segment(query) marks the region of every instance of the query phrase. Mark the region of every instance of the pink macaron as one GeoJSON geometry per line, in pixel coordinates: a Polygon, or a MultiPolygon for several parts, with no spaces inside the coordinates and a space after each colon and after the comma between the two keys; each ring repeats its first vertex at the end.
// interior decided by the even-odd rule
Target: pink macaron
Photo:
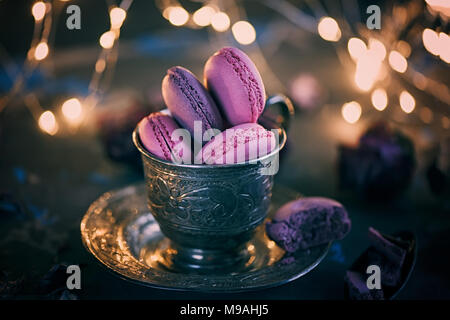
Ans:
{"type": "Polygon", "coordinates": [[[239,49],[232,47],[225,47],[218,51],[208,59],[205,65],[204,72],[204,78],[206,86],[230,124],[233,126],[245,123],[256,123],[260,115],[263,111],[265,103],[265,88],[261,77],[256,67],[249,57],[239,49]]]}
{"type": "Polygon", "coordinates": [[[213,129],[223,130],[223,123],[221,115],[214,101],[206,89],[190,71],[182,67],[177,66],[169,69],[162,82],[162,93],[164,101],[174,118],[185,128],[190,132],[194,139],[198,136],[200,140],[202,135],[206,130],[213,129]],[[194,121],[201,121],[201,130],[200,135],[194,135],[194,121]]]}
{"type": "Polygon", "coordinates": [[[231,164],[240,163],[256,159],[268,154],[274,150],[276,146],[276,141],[274,133],[265,129],[261,125],[254,123],[248,123],[239,125],[226,130],[215,136],[202,148],[195,158],[195,163],[218,164],[231,164]]]}
{"type": "Polygon", "coordinates": [[[155,112],[145,117],[139,122],[138,127],[139,138],[146,149],[155,156],[161,159],[181,163],[179,162],[191,163],[191,147],[187,140],[179,139],[179,135],[174,134],[174,130],[181,129],[171,116],[160,112],[155,112]]]}

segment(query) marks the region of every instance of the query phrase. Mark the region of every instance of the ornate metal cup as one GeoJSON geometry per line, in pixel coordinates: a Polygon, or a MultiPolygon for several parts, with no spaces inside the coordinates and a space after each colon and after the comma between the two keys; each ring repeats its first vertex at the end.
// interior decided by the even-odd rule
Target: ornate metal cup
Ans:
{"type": "Polygon", "coordinates": [[[133,141],[141,153],[148,196],[148,205],[163,234],[171,240],[171,246],[164,251],[165,266],[176,271],[206,273],[218,271],[242,269],[250,257],[245,244],[254,236],[255,228],[263,222],[266,217],[270,202],[274,175],[265,175],[261,172],[277,158],[286,141],[286,132],[282,126],[287,124],[287,116],[293,113],[292,105],[286,97],[278,95],[268,99],[266,105],[277,104],[284,106],[283,122],[278,124],[280,128],[280,137],[279,146],[271,153],[252,163],[213,165],[178,164],[156,158],[143,147],[136,128],[133,134],[133,141]]]}

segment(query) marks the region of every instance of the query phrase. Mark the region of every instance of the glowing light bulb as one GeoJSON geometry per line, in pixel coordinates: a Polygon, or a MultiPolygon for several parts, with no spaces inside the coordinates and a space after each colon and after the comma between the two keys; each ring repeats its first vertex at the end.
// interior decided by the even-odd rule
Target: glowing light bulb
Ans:
{"type": "Polygon", "coordinates": [[[404,73],[407,69],[408,64],[406,59],[402,54],[397,51],[394,50],[390,52],[389,57],[389,65],[396,71],[400,73],[404,73]]]}
{"type": "Polygon", "coordinates": [[[383,43],[377,39],[371,38],[369,40],[368,50],[372,52],[374,57],[375,57],[381,61],[383,61],[386,56],[386,49],[383,43]]]}
{"type": "Polygon", "coordinates": [[[359,119],[361,115],[362,111],[361,107],[359,103],[355,101],[350,102],[346,103],[342,106],[341,112],[343,117],[345,121],[352,124],[357,122],[359,119]]]}
{"type": "Polygon", "coordinates": [[[56,121],[56,119],[54,115],[51,111],[44,111],[39,118],[38,123],[41,130],[49,134],[49,135],[53,135],[57,133],[58,129],[58,125],[56,121]]]}
{"type": "Polygon", "coordinates": [[[40,21],[44,18],[46,11],[46,6],[44,2],[40,1],[37,1],[32,7],[32,14],[34,18],[36,21],[40,21]]]}
{"type": "Polygon", "coordinates": [[[237,42],[241,44],[246,45],[250,44],[254,42],[256,38],[256,32],[254,28],[249,22],[245,21],[237,21],[232,27],[232,31],[233,35],[237,42]]]}
{"type": "Polygon", "coordinates": [[[168,13],[168,19],[170,23],[176,26],[181,26],[185,24],[189,19],[189,14],[184,8],[179,6],[174,6],[176,7],[171,7],[170,11],[168,13]]]}
{"type": "Polygon", "coordinates": [[[193,15],[193,19],[194,23],[202,27],[207,26],[211,23],[212,16],[214,15],[216,11],[213,7],[209,6],[203,6],[203,7],[197,10],[193,15]]]}
{"type": "Polygon", "coordinates": [[[112,31],[108,31],[104,33],[103,33],[99,40],[100,45],[104,48],[107,49],[109,49],[113,47],[115,39],[115,33],[112,31]]]}
{"type": "Polygon", "coordinates": [[[439,55],[441,59],[447,63],[450,63],[450,36],[445,33],[441,32],[439,34],[439,55]]]}
{"type": "Polygon", "coordinates": [[[354,80],[358,88],[364,91],[370,90],[375,82],[379,76],[381,67],[381,61],[376,57],[375,57],[373,52],[367,51],[357,62],[354,80]]]}
{"type": "Polygon", "coordinates": [[[434,55],[439,55],[439,36],[434,30],[427,28],[423,30],[422,37],[422,41],[424,46],[427,51],[434,55]]]}
{"type": "Polygon", "coordinates": [[[325,17],[321,18],[318,24],[318,30],[319,34],[324,40],[336,42],[337,41],[341,38],[341,31],[338,24],[337,24],[336,20],[330,17],[325,17]]]}
{"type": "Polygon", "coordinates": [[[49,50],[48,44],[45,42],[40,42],[36,47],[34,51],[34,56],[36,60],[40,61],[44,59],[48,56],[49,50]]]}
{"type": "Polygon", "coordinates": [[[62,112],[64,116],[68,122],[75,125],[80,123],[82,119],[83,110],[82,106],[80,102],[77,98],[71,98],[63,103],[62,108],[62,112]]]}
{"type": "Polygon", "coordinates": [[[110,18],[111,28],[116,29],[120,28],[122,25],[125,19],[127,14],[125,10],[121,8],[117,7],[114,8],[110,10],[110,18]]]}
{"type": "Polygon", "coordinates": [[[415,109],[415,100],[413,96],[408,92],[406,91],[402,91],[400,94],[399,100],[401,108],[404,112],[409,114],[410,113],[415,109]]]}
{"type": "Polygon", "coordinates": [[[349,53],[353,60],[357,61],[367,50],[367,47],[365,43],[361,39],[357,38],[350,38],[348,42],[347,48],[349,53]]]}
{"type": "Polygon", "coordinates": [[[223,12],[219,12],[215,14],[214,14],[211,19],[211,24],[214,29],[219,32],[222,32],[227,31],[230,25],[230,20],[227,14],[223,12]]]}
{"type": "Polygon", "coordinates": [[[371,97],[371,101],[375,109],[382,111],[387,107],[388,99],[385,89],[380,88],[373,91],[371,97]]]}

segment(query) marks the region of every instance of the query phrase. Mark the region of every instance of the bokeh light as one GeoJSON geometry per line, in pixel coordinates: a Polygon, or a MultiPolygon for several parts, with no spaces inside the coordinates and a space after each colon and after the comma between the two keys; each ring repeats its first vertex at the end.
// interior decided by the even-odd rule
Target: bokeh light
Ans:
{"type": "Polygon", "coordinates": [[[357,62],[354,80],[357,87],[363,91],[367,91],[371,89],[378,77],[380,73],[381,66],[381,62],[376,55],[372,51],[367,51],[357,62]]]}
{"type": "Polygon", "coordinates": [[[122,25],[125,19],[127,14],[125,10],[121,8],[117,7],[114,8],[110,10],[110,18],[111,28],[116,29],[120,28],[122,25]]]}
{"type": "Polygon", "coordinates": [[[214,29],[219,32],[222,32],[227,31],[230,25],[230,20],[227,14],[223,12],[218,12],[213,15],[211,19],[211,24],[214,29]]]}
{"type": "Polygon", "coordinates": [[[359,119],[361,115],[362,111],[362,109],[359,103],[355,101],[350,102],[346,103],[342,106],[341,112],[343,117],[345,121],[352,124],[357,122],[359,119]]]}
{"type": "Polygon", "coordinates": [[[211,23],[212,16],[214,15],[216,11],[213,7],[209,6],[203,6],[203,7],[197,10],[193,15],[193,20],[195,24],[202,27],[207,26],[211,23]]]}
{"type": "Polygon", "coordinates": [[[431,109],[427,107],[424,107],[420,109],[420,111],[419,115],[421,119],[424,123],[429,124],[433,121],[434,116],[432,111],[431,109]]]}
{"type": "Polygon", "coordinates": [[[40,21],[44,18],[46,11],[46,5],[44,2],[40,1],[37,1],[32,7],[32,14],[34,18],[36,21],[40,21]]]}
{"type": "Polygon", "coordinates": [[[246,45],[250,44],[254,42],[256,38],[256,32],[254,28],[249,22],[245,21],[237,21],[232,27],[232,31],[233,35],[237,42],[241,44],[246,45]]]}
{"type": "Polygon", "coordinates": [[[58,129],[58,125],[56,121],[56,119],[54,115],[51,111],[44,111],[39,118],[38,123],[41,130],[49,134],[49,135],[53,135],[57,133],[58,129]]]}
{"type": "Polygon", "coordinates": [[[441,59],[447,63],[450,63],[450,36],[445,33],[441,32],[439,34],[439,55],[441,59]]]}
{"type": "Polygon", "coordinates": [[[387,94],[385,90],[381,88],[378,88],[372,92],[371,99],[372,104],[376,110],[382,111],[386,108],[388,103],[388,99],[387,94]]]}
{"type": "Polygon", "coordinates": [[[113,47],[115,39],[115,33],[112,31],[108,31],[104,33],[103,33],[99,40],[100,45],[104,48],[107,49],[109,49],[113,47]]]}
{"type": "Polygon", "coordinates": [[[382,61],[385,59],[386,55],[386,49],[383,43],[377,39],[371,38],[369,40],[368,50],[373,54],[373,56],[381,61],[382,61]]]}
{"type": "Polygon", "coordinates": [[[423,44],[426,50],[432,54],[435,55],[439,55],[439,36],[434,30],[427,28],[423,30],[422,37],[423,44]]]}
{"type": "Polygon", "coordinates": [[[189,19],[189,14],[183,7],[177,6],[173,6],[175,7],[170,7],[170,11],[168,13],[168,19],[170,23],[176,26],[181,26],[185,24],[186,24],[189,19]]]}
{"type": "Polygon", "coordinates": [[[49,50],[49,48],[47,42],[42,41],[44,42],[40,42],[36,47],[34,51],[34,56],[36,60],[40,61],[44,59],[48,56],[49,50]]]}
{"type": "Polygon", "coordinates": [[[349,39],[347,46],[348,51],[353,60],[357,61],[367,50],[367,47],[365,43],[361,39],[357,38],[354,37],[349,39]]]}
{"type": "Polygon", "coordinates": [[[400,73],[404,73],[407,69],[408,64],[406,58],[399,52],[394,50],[390,52],[389,57],[389,65],[396,71],[400,73]]]}
{"type": "Polygon", "coordinates": [[[71,124],[76,125],[80,123],[82,119],[83,110],[81,102],[76,98],[72,98],[65,101],[62,106],[62,112],[67,121],[71,124]]]}
{"type": "Polygon", "coordinates": [[[341,37],[341,31],[338,24],[335,19],[334,19],[330,17],[325,17],[321,18],[318,24],[318,32],[321,37],[325,40],[330,41],[338,41],[341,37]]]}
{"type": "Polygon", "coordinates": [[[403,91],[400,93],[399,100],[401,108],[404,112],[409,114],[410,113],[415,109],[415,105],[416,103],[414,98],[410,93],[406,91],[403,91]]]}

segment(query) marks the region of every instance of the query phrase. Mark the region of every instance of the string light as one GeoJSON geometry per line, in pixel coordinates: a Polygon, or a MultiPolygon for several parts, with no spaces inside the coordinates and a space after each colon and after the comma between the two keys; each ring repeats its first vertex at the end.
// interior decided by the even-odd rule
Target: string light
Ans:
{"type": "Polygon", "coordinates": [[[56,119],[54,115],[51,111],[44,111],[39,118],[38,123],[41,130],[49,134],[49,135],[53,135],[57,133],[58,129],[58,125],[56,121],[56,119]]]}
{"type": "Polygon", "coordinates": [[[254,28],[249,22],[245,21],[237,21],[232,27],[232,31],[233,35],[237,42],[241,44],[246,45],[250,44],[254,42],[256,38],[256,32],[254,28]]]}
{"type": "Polygon", "coordinates": [[[99,40],[100,45],[104,48],[107,49],[109,49],[113,47],[115,39],[115,34],[114,32],[110,30],[102,34],[102,35],[99,40]]]}
{"type": "Polygon", "coordinates": [[[367,50],[367,47],[365,43],[361,39],[353,37],[349,39],[347,46],[348,51],[353,60],[357,61],[367,50]]]}
{"type": "Polygon", "coordinates": [[[324,40],[336,42],[337,41],[341,38],[341,31],[338,24],[337,24],[336,20],[330,17],[325,17],[321,18],[318,24],[318,32],[319,34],[324,40]]]}
{"type": "Polygon", "coordinates": [[[371,99],[372,104],[376,110],[382,111],[386,108],[388,103],[388,99],[387,94],[385,90],[381,88],[378,88],[372,92],[371,99]]]}
{"type": "Polygon", "coordinates": [[[218,12],[213,15],[211,19],[211,24],[215,31],[222,32],[227,31],[230,25],[230,19],[226,13],[224,12],[218,12]]]}
{"type": "Polygon", "coordinates": [[[408,92],[406,91],[402,91],[400,94],[399,100],[401,108],[404,112],[409,114],[410,113],[415,109],[415,100],[413,96],[408,92]]]}
{"type": "Polygon", "coordinates": [[[211,22],[212,17],[215,13],[216,11],[213,7],[209,6],[203,6],[203,7],[197,10],[193,15],[193,20],[196,25],[203,27],[208,26],[211,22]]]}
{"type": "Polygon", "coordinates": [[[81,123],[83,111],[82,105],[78,99],[76,98],[72,98],[67,100],[66,100],[63,104],[61,109],[64,116],[69,123],[73,125],[77,125],[81,123]]]}
{"type": "Polygon", "coordinates": [[[377,58],[378,60],[382,61],[385,59],[386,53],[386,49],[383,43],[380,41],[376,39],[372,38],[369,39],[369,44],[368,49],[372,54],[373,52],[373,57],[377,58]]]}
{"type": "Polygon", "coordinates": [[[400,73],[404,73],[407,69],[408,64],[406,59],[402,54],[397,51],[394,50],[390,52],[389,57],[389,65],[396,71],[400,73]]]}
{"type": "Polygon", "coordinates": [[[40,61],[44,59],[48,56],[49,50],[49,48],[47,42],[43,41],[44,42],[40,42],[36,47],[34,51],[34,58],[38,61],[40,61]]]}
{"type": "Polygon", "coordinates": [[[119,29],[122,25],[125,19],[127,14],[125,10],[121,8],[117,7],[114,8],[110,10],[110,18],[111,28],[114,29],[119,29]]]}
{"type": "Polygon", "coordinates": [[[170,7],[170,11],[168,11],[168,19],[170,23],[176,26],[181,26],[185,24],[186,24],[189,19],[189,14],[184,8],[179,6],[174,6],[176,7],[170,7]]]}
{"type": "Polygon", "coordinates": [[[344,119],[346,121],[351,124],[356,123],[359,119],[361,115],[362,111],[362,109],[359,103],[355,101],[350,101],[352,102],[345,103],[342,107],[341,112],[344,119]]]}
{"type": "Polygon", "coordinates": [[[39,22],[40,21],[44,18],[46,11],[46,6],[44,2],[40,1],[37,1],[32,7],[32,14],[35,20],[35,21],[39,22]]]}
{"type": "Polygon", "coordinates": [[[422,34],[422,41],[425,48],[428,52],[434,55],[439,55],[439,37],[437,33],[433,30],[428,28],[425,28],[422,34]]]}

